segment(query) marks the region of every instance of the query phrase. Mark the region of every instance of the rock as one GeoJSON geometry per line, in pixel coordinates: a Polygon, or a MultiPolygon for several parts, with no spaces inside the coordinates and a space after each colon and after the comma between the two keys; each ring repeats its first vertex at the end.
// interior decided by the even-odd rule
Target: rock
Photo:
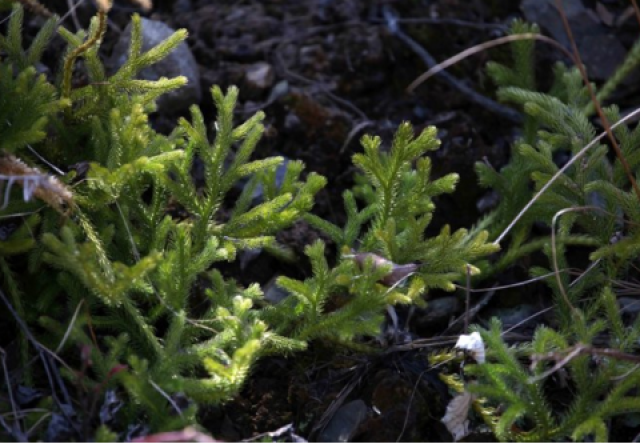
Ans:
{"type": "Polygon", "coordinates": [[[500,195],[494,190],[490,190],[483,195],[476,203],[476,207],[479,213],[485,213],[495,208],[499,203],[500,199],[500,195]]]}
{"type": "Polygon", "coordinates": [[[139,424],[128,424],[124,437],[124,442],[131,442],[136,438],[140,438],[149,435],[150,431],[149,427],[147,425],[139,424]]]}
{"type": "Polygon", "coordinates": [[[22,225],[14,221],[9,220],[0,221],[0,241],[4,241],[8,240],[11,235],[22,225]]]}
{"type": "Polygon", "coordinates": [[[355,434],[359,426],[366,418],[369,410],[365,402],[361,400],[354,400],[342,406],[334,415],[327,425],[318,436],[318,442],[348,442],[355,434]]]}
{"type": "Polygon", "coordinates": [[[289,112],[285,117],[284,123],[284,127],[288,132],[299,131],[301,130],[302,124],[301,120],[294,112],[289,112]]]}
{"type": "Polygon", "coordinates": [[[274,276],[263,288],[264,295],[264,299],[273,304],[277,304],[289,296],[289,292],[286,290],[278,286],[276,283],[278,276],[274,276]]]}
{"type": "MultiPolygon", "coordinates": [[[[185,76],[189,82],[183,87],[165,94],[157,99],[158,110],[171,113],[187,109],[191,105],[200,101],[202,94],[200,84],[199,68],[193,55],[186,43],[182,41],[166,58],[155,64],[142,70],[138,73],[137,78],[147,80],[157,80],[162,77],[173,78],[179,76],[185,76]]],[[[142,53],[148,51],[172,35],[176,31],[159,21],[142,18],[142,53]]],[[[114,71],[120,68],[127,60],[131,37],[132,26],[131,22],[123,32],[113,51],[111,65],[114,71]]]]}
{"type": "Polygon", "coordinates": [[[264,62],[258,62],[247,67],[245,74],[245,85],[252,90],[262,93],[273,85],[275,77],[273,66],[268,63],[264,62]]]}
{"type": "Polygon", "coordinates": [[[243,250],[238,253],[238,258],[240,265],[240,269],[243,271],[247,270],[250,264],[256,260],[262,253],[263,249],[261,248],[257,248],[259,249],[243,250]]]}
{"type": "MultiPolygon", "coordinates": [[[[290,160],[282,155],[284,159],[282,163],[276,167],[275,178],[275,185],[278,190],[284,182],[284,181],[290,160]]],[[[251,202],[250,209],[265,202],[264,189],[262,183],[258,183],[254,189],[251,198],[251,202]]],[[[243,178],[234,185],[234,189],[238,192],[242,192],[250,180],[247,178],[243,178]]],[[[196,179],[200,176],[195,175],[196,179]]],[[[249,259],[253,260],[254,258],[249,259]]]]}
{"type": "Polygon", "coordinates": [[[76,412],[70,404],[60,404],[60,408],[64,411],[62,412],[54,411],[44,434],[44,442],[62,442],[66,441],[70,442],[75,436],[75,431],[79,429],[79,424],[77,418],[76,412]]]}
{"type": "Polygon", "coordinates": [[[19,385],[15,393],[15,397],[17,404],[21,407],[25,407],[39,400],[44,397],[44,393],[36,389],[28,387],[21,385],[19,385]]]}
{"type": "Polygon", "coordinates": [[[420,318],[420,323],[429,324],[446,324],[456,315],[460,308],[460,302],[457,296],[446,296],[428,301],[427,306],[420,318]]]}
{"type": "MultiPolygon", "coordinates": [[[[591,79],[601,80],[609,78],[616,68],[625,58],[626,50],[618,39],[612,35],[593,11],[585,7],[581,0],[563,0],[563,6],[583,62],[588,68],[588,74],[591,79]]],[[[521,9],[527,21],[539,24],[543,30],[570,50],[570,42],[565,31],[561,17],[555,6],[555,0],[524,0],[521,5],[521,9]]]]}
{"type": "Polygon", "coordinates": [[[451,295],[447,295],[433,299],[428,300],[426,308],[416,308],[414,314],[409,322],[410,326],[410,331],[420,337],[428,337],[437,334],[441,334],[444,329],[448,328],[453,320],[462,312],[464,305],[459,296],[451,295]]]}
{"type": "Polygon", "coordinates": [[[618,303],[620,308],[620,312],[628,322],[634,322],[640,312],[640,300],[636,298],[623,296],[618,298],[618,303]]]}
{"type": "Polygon", "coordinates": [[[172,10],[174,14],[188,14],[193,12],[193,5],[191,1],[192,0],[176,0],[172,7],[172,10]]]}
{"type": "Polygon", "coordinates": [[[124,406],[124,402],[119,398],[115,390],[109,389],[105,394],[104,400],[99,412],[100,424],[113,424],[114,421],[119,410],[124,406]]]}
{"type": "Polygon", "coordinates": [[[512,307],[506,307],[492,308],[483,313],[483,318],[491,318],[496,317],[500,320],[504,329],[510,328],[516,325],[522,327],[537,324],[540,322],[540,317],[531,317],[541,311],[534,306],[529,304],[519,304],[512,307]]]}

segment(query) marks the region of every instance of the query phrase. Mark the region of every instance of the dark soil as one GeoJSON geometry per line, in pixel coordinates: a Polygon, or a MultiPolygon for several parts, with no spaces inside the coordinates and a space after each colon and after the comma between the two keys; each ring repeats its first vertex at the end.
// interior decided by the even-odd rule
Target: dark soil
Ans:
{"type": "MultiPolygon", "coordinates": [[[[435,76],[409,95],[405,88],[427,69],[423,58],[392,30],[396,26],[439,61],[482,42],[504,35],[509,23],[520,14],[520,1],[476,0],[157,0],[150,12],[141,11],[135,4],[117,0],[110,15],[110,26],[102,48],[106,60],[133,11],[189,32],[188,43],[199,65],[203,95],[200,105],[209,123],[216,117],[209,91],[212,85],[239,85],[241,93],[237,118],[244,119],[261,109],[266,112],[266,133],[257,150],[256,158],[279,155],[304,161],[307,170],[327,176],[328,186],[319,195],[313,212],[340,225],[345,219],[341,192],[352,186],[355,171],[350,157],[360,150],[359,139],[365,133],[380,135],[388,146],[400,121],[412,121],[417,132],[427,125],[437,125],[442,148],[433,154],[434,177],[457,171],[461,178],[456,193],[436,201],[438,210],[430,229],[436,233],[445,222],[454,228],[471,226],[496,198],[477,185],[473,165],[484,160],[500,168],[508,159],[510,142],[518,135],[518,124],[470,100],[468,95],[435,76]],[[258,66],[273,73],[266,86],[251,84],[246,73],[258,66]]],[[[266,358],[258,364],[241,394],[223,407],[201,409],[201,422],[215,439],[238,441],[294,424],[292,429],[266,439],[318,439],[334,413],[353,399],[375,407],[352,434],[353,441],[448,441],[452,439],[440,421],[450,398],[446,388],[429,364],[428,351],[399,351],[378,357],[336,353],[325,344],[317,343],[308,351],[287,358],[266,358]]],[[[292,267],[263,254],[226,266],[222,272],[244,284],[256,282],[264,285],[278,273],[300,278],[308,272],[306,266],[292,267]]],[[[494,89],[483,68],[488,60],[508,60],[508,46],[474,55],[447,70],[467,87],[491,99],[494,89]]],[[[443,313],[417,309],[406,333],[417,339],[442,335],[451,317],[460,315],[464,308],[456,294],[448,306],[441,300],[443,313]]],[[[301,255],[303,248],[321,235],[301,222],[278,239],[301,255]]],[[[558,56],[549,48],[540,48],[539,80],[548,84],[549,66],[558,56]]],[[[512,306],[535,294],[534,290],[519,291],[491,300],[496,307],[512,306]]],[[[178,113],[153,115],[153,126],[167,133],[186,109],[178,113]]],[[[43,62],[48,73],[56,73],[62,43],[58,38],[43,62]]],[[[526,264],[503,275],[498,283],[511,283],[526,278],[526,264]]],[[[96,9],[87,1],[74,14],[84,28],[96,9]]],[[[616,15],[629,4],[624,1],[584,1],[590,9],[602,2],[616,15]]],[[[629,26],[612,29],[627,48],[633,43],[629,26]]],[[[54,0],[43,3],[62,16],[68,11],[67,1],[54,0]]],[[[25,31],[28,40],[43,21],[30,14],[25,31]]],[[[480,428],[470,439],[492,439],[492,435],[480,428]]],[[[75,30],[71,16],[63,24],[75,30]]],[[[632,91],[624,98],[629,101],[638,94],[632,91]]],[[[451,335],[442,339],[450,346],[451,335]]]]}

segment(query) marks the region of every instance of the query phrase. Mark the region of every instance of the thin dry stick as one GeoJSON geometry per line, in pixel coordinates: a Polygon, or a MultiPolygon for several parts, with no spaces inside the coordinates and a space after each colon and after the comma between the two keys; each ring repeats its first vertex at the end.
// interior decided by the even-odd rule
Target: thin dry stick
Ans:
{"type": "Polygon", "coordinates": [[[76,8],[73,2],[73,0],[67,0],[68,11],[71,13],[72,22],[73,22],[76,31],[82,29],[75,10],[76,8]]]}
{"type": "Polygon", "coordinates": [[[567,355],[562,357],[559,353],[555,352],[533,355],[532,358],[532,366],[543,360],[556,360],[557,362],[551,369],[534,378],[529,378],[529,383],[534,383],[546,378],[560,369],[577,356],[585,354],[596,356],[604,356],[618,360],[629,362],[640,363],[640,356],[619,351],[619,350],[607,348],[597,348],[579,343],[567,350],[567,355]]]}
{"type": "Polygon", "coordinates": [[[547,359],[545,360],[554,359],[558,361],[553,367],[536,377],[529,378],[528,382],[531,384],[535,383],[547,378],[547,377],[556,372],[568,364],[571,360],[577,356],[584,350],[585,346],[581,344],[578,344],[565,356],[560,360],[557,353],[550,353],[544,356],[538,357],[538,359],[532,362],[532,366],[536,364],[538,360],[547,359]]]}
{"type": "MultiPolygon", "coordinates": [[[[478,288],[474,288],[468,289],[472,293],[483,293],[488,291],[501,290],[507,290],[511,288],[524,287],[525,285],[532,284],[536,282],[541,281],[556,274],[552,271],[551,273],[544,274],[540,276],[533,278],[525,280],[527,281],[517,282],[514,284],[501,285],[497,287],[478,288]]],[[[566,268],[558,271],[561,273],[570,272],[578,273],[579,269],[566,268]]],[[[453,284],[457,288],[461,290],[465,290],[467,288],[460,285],[453,284]]]]}
{"type": "Polygon", "coordinates": [[[14,318],[19,327],[23,330],[27,338],[38,351],[42,360],[45,353],[65,367],[69,371],[73,372],[73,369],[55,353],[36,340],[35,338],[29,330],[25,322],[20,318],[2,290],[0,288],[0,301],[4,303],[14,318]]]}
{"type": "MultiPolygon", "coordinates": [[[[57,26],[60,26],[68,16],[72,15],[76,18],[72,19],[75,27],[77,19],[76,15],[75,10],[86,0],[80,0],[76,3],[72,4],[72,7],[68,8],[67,12],[61,17],[58,19],[57,26]]],[[[81,27],[79,27],[75,30],[81,29],[81,27]]],[[[78,26],[80,26],[79,24],[78,22],[78,26]]]]}
{"type": "Polygon", "coordinates": [[[342,146],[339,151],[339,155],[342,155],[356,134],[365,128],[373,125],[373,121],[365,120],[353,126],[346,138],[342,146]]]}
{"type": "Polygon", "coordinates": [[[406,430],[409,420],[409,416],[417,390],[419,384],[423,376],[428,370],[423,370],[419,375],[415,383],[407,405],[406,413],[404,419],[402,428],[395,442],[400,442],[406,430]]]}
{"type": "Polygon", "coordinates": [[[602,109],[587,75],[585,68],[583,64],[570,26],[567,19],[562,2],[561,0],[556,0],[556,6],[561,16],[565,30],[569,38],[577,65],[597,113],[600,118],[613,147],[616,155],[622,166],[630,182],[639,201],[640,201],[640,190],[631,171],[630,167],[619,146],[613,134],[612,129],[607,118],[602,109]]]}
{"type": "Polygon", "coordinates": [[[571,53],[559,43],[555,40],[546,36],[534,33],[525,33],[521,34],[516,34],[502,37],[479,44],[471,47],[434,66],[426,72],[421,75],[408,86],[407,92],[411,93],[421,84],[433,76],[453,65],[470,56],[488,49],[511,42],[521,40],[536,40],[548,43],[559,49],[575,63],[575,59],[571,53]]]}
{"type": "Polygon", "coordinates": [[[4,19],[0,20],[0,25],[4,24],[6,21],[10,20],[12,16],[17,12],[14,11],[6,17],[4,19]]]}
{"type": "Polygon", "coordinates": [[[633,366],[633,367],[623,374],[619,376],[610,378],[610,380],[615,382],[624,380],[625,379],[630,375],[634,373],[640,368],[640,364],[637,364],[633,366]]]}
{"type": "Polygon", "coordinates": [[[35,338],[28,328],[24,320],[17,313],[2,290],[0,288],[0,298],[7,308],[20,328],[24,331],[26,337],[33,345],[36,349],[41,360],[49,383],[52,391],[51,395],[56,405],[60,410],[62,414],[73,428],[75,432],[79,435],[78,428],[69,416],[66,410],[62,407],[62,403],[57,394],[56,387],[56,381],[62,393],[65,398],[65,403],[70,405],[71,402],[65,387],[58,372],[53,364],[52,357],[60,362],[72,371],[69,366],[54,353],[39,342],[35,338]],[[54,376],[57,378],[54,382],[54,376]]]}
{"type": "MultiPolygon", "coordinates": [[[[556,308],[555,304],[551,306],[541,310],[522,320],[506,330],[504,330],[501,336],[507,334],[530,321],[531,320],[548,312],[556,308]]],[[[594,262],[569,285],[569,289],[570,288],[577,284],[587,273],[593,269],[595,265],[599,263],[599,260],[594,262]]],[[[558,276],[555,271],[542,276],[536,279],[545,278],[554,275],[558,276]]],[[[569,269],[562,270],[558,270],[558,272],[563,272],[571,270],[569,269]]],[[[586,299],[581,299],[582,301],[586,299]]]]}
{"type": "MultiPolygon", "coordinates": [[[[555,271],[524,281],[508,285],[478,289],[469,289],[469,293],[488,292],[473,308],[469,310],[469,318],[474,317],[482,307],[486,305],[496,291],[519,287],[534,283],[556,275],[555,271]]],[[[553,309],[553,306],[542,310],[524,319],[503,332],[503,335],[512,331],[533,319],[553,309]]],[[[462,320],[467,315],[465,313],[452,322],[442,333],[443,336],[450,332],[452,328],[462,320]]],[[[591,270],[593,266],[600,261],[596,261],[586,270],[579,275],[579,277],[572,282],[569,287],[573,287],[583,276],[591,270]]],[[[568,268],[562,270],[558,270],[558,273],[573,272],[574,275],[578,273],[572,269],[568,268]]],[[[467,288],[459,285],[454,285],[459,289],[465,290],[467,288]]]]}
{"type": "Polygon", "coordinates": [[[636,21],[637,19],[639,26],[640,24],[640,9],[637,4],[636,0],[631,0],[636,17],[636,21]]]}
{"type": "Polygon", "coordinates": [[[321,93],[325,95],[335,102],[350,110],[362,119],[366,121],[370,120],[364,111],[363,111],[351,102],[338,96],[330,91],[329,87],[321,82],[316,80],[310,79],[289,69],[280,53],[276,51],[275,56],[285,75],[293,79],[318,87],[321,91],[321,93]]]}
{"type": "Polygon", "coordinates": [[[527,317],[505,330],[501,333],[501,337],[507,334],[530,321],[556,308],[555,305],[543,309],[527,317]]]}
{"type": "Polygon", "coordinates": [[[316,423],[310,432],[310,436],[315,437],[324,430],[329,422],[333,417],[338,409],[342,406],[348,396],[362,381],[362,376],[364,376],[368,370],[369,364],[358,364],[353,370],[354,376],[349,381],[340,391],[336,396],[327,409],[316,423]]]}
{"type": "MultiPolygon", "coordinates": [[[[534,196],[503,231],[494,242],[494,244],[499,244],[521,218],[540,197],[559,177],[588,151],[592,147],[602,140],[607,134],[606,130],[601,133],[575,155],[559,170],[551,178],[534,196]]],[[[617,126],[621,125],[634,118],[640,114],[640,108],[638,108],[611,126],[611,130],[615,129],[617,126]]]]}
{"type": "Polygon", "coordinates": [[[162,388],[157,385],[153,380],[149,379],[149,381],[153,388],[165,398],[179,415],[183,418],[184,416],[182,410],[177,404],[171,397],[170,395],[165,392],[162,388]]]}
{"type": "MultiPolygon", "coordinates": [[[[27,147],[31,152],[33,154],[44,163],[52,169],[59,175],[64,176],[66,173],[39,154],[31,145],[27,144],[26,145],[27,147]]],[[[8,121],[6,122],[10,125],[8,121]]]]}
{"type": "MultiPolygon", "coordinates": [[[[453,321],[448,326],[445,330],[441,332],[439,336],[445,336],[451,333],[456,326],[462,321],[468,321],[469,324],[473,318],[478,314],[478,312],[488,304],[495,294],[495,291],[487,291],[485,295],[472,307],[468,309],[460,316],[453,321]]],[[[469,293],[473,290],[469,289],[469,293]]],[[[458,286],[459,289],[463,287],[458,286]]]]}
{"type": "Polygon", "coordinates": [[[13,433],[15,433],[14,437],[20,440],[24,440],[24,433],[21,426],[20,417],[18,414],[18,407],[13,395],[13,390],[9,376],[9,370],[6,361],[6,353],[4,349],[0,347],[0,352],[2,364],[3,372],[5,376],[5,381],[6,383],[8,396],[14,417],[13,433]]]}
{"type": "Polygon", "coordinates": [[[468,334],[469,323],[470,313],[470,298],[471,276],[471,267],[467,263],[466,268],[466,289],[465,306],[464,335],[468,334]]]}
{"type": "MultiPolygon", "coordinates": [[[[520,287],[546,279],[548,277],[555,275],[555,272],[550,272],[550,273],[523,281],[512,284],[503,285],[503,286],[492,287],[473,289],[468,289],[472,293],[479,293],[491,291],[496,291],[514,288],[520,287]]],[[[467,288],[460,285],[454,284],[456,288],[463,290],[467,288]]],[[[572,269],[564,269],[559,271],[560,273],[572,271],[572,269]]],[[[577,270],[573,269],[574,273],[577,270]]]]}
{"type": "Polygon", "coordinates": [[[27,439],[29,439],[31,436],[42,423],[54,415],[53,414],[52,412],[47,412],[43,414],[40,417],[26,432],[27,439]]]}

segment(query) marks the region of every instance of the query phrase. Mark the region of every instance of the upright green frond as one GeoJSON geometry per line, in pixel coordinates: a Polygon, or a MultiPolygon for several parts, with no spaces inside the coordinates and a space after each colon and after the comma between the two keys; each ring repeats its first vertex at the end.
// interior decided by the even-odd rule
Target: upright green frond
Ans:
{"type": "Polygon", "coordinates": [[[50,117],[67,105],[66,101],[58,99],[55,88],[47,82],[44,76],[36,74],[35,68],[28,67],[20,71],[16,78],[13,73],[13,65],[4,63],[0,68],[0,88],[2,92],[0,96],[0,150],[9,153],[16,153],[21,149],[26,149],[27,144],[34,144],[44,139],[46,135],[46,127],[50,117]]]}

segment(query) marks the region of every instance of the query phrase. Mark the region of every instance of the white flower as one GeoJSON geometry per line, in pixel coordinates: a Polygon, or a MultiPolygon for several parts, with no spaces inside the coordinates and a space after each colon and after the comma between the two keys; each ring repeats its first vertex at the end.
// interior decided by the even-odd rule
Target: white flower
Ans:
{"type": "Polygon", "coordinates": [[[455,346],[457,348],[469,351],[476,361],[481,364],[485,362],[485,347],[481,336],[477,331],[469,335],[460,335],[460,336],[455,346]]]}

